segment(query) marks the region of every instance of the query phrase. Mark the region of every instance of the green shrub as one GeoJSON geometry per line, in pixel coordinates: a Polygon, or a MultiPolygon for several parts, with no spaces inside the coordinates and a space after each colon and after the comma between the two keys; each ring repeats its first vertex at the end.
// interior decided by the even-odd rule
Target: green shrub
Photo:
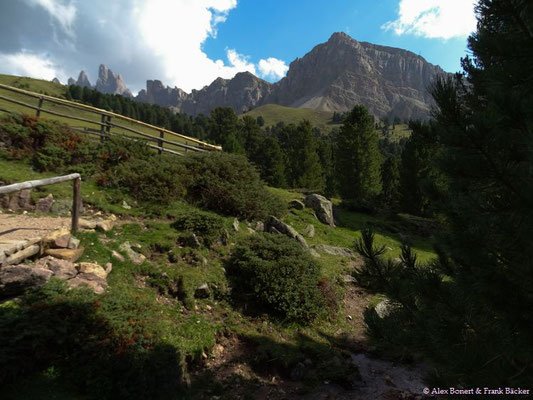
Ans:
{"type": "Polygon", "coordinates": [[[231,154],[210,152],[187,157],[183,161],[190,176],[190,183],[188,187],[188,195],[191,200],[198,202],[200,206],[227,215],[233,215],[248,219],[263,219],[270,215],[280,215],[283,211],[284,206],[281,200],[266,190],[255,168],[242,156],[231,154]]]}
{"type": "Polygon", "coordinates": [[[296,321],[307,322],[315,318],[325,306],[325,300],[318,288],[320,273],[320,267],[304,249],[295,241],[281,235],[257,234],[245,240],[235,248],[226,264],[226,269],[232,284],[232,294],[238,300],[243,300],[248,304],[253,303],[258,307],[273,315],[296,321]]]}
{"type": "Polygon", "coordinates": [[[171,226],[175,229],[182,231],[193,233],[201,238],[208,247],[222,235],[224,228],[224,220],[220,217],[216,215],[199,211],[193,211],[180,215],[177,219],[171,226]]]}
{"type": "Polygon", "coordinates": [[[56,121],[39,119],[26,115],[10,115],[0,120],[0,141],[4,142],[11,155],[16,158],[31,157],[34,168],[40,172],[45,171],[62,171],[65,167],[94,161],[95,146],[91,144],[87,138],[74,132],[67,126],[56,121]]]}

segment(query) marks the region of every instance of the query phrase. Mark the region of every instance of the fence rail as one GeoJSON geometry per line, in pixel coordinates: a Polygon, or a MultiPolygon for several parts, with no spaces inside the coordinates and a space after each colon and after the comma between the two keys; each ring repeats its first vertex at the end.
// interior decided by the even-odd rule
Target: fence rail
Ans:
{"type": "Polygon", "coordinates": [[[73,193],[72,220],[71,229],[75,234],[79,227],[79,215],[81,207],[81,177],[79,173],[74,173],[68,175],[36,180],[22,182],[0,187],[0,194],[6,194],[36,187],[60,183],[73,180],[73,193]]]}
{"type": "MultiPolygon", "coordinates": [[[[161,155],[162,152],[184,155],[178,151],[172,150],[164,147],[164,144],[179,147],[183,152],[191,151],[195,152],[216,151],[222,151],[221,146],[214,145],[159,127],[115,113],[75,102],[33,92],[2,84],[0,84],[0,88],[15,93],[38,99],[38,106],[32,105],[25,102],[0,95],[0,100],[15,104],[35,110],[37,118],[44,113],[100,126],[99,133],[101,141],[104,141],[106,136],[111,136],[115,135],[111,131],[113,127],[127,131],[146,139],[153,140],[157,145],[149,145],[149,147],[157,149],[161,155]],[[65,106],[99,115],[100,121],[62,113],[53,110],[42,108],[45,101],[58,105],[65,106]],[[116,122],[117,120],[122,121],[138,126],[150,129],[159,132],[157,136],[127,126],[116,122]],[[184,143],[168,140],[169,136],[177,138],[185,142],[184,143]]],[[[76,130],[86,133],[90,132],[90,128],[82,129],[76,128],[76,130]]],[[[0,111],[12,112],[14,111],[0,108],[0,111]]]]}

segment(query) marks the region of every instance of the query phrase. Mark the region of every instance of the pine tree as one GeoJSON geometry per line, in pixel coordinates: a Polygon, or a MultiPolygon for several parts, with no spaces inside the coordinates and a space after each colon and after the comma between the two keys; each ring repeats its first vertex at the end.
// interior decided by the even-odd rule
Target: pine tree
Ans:
{"type": "Polygon", "coordinates": [[[397,210],[400,196],[399,192],[400,174],[400,163],[398,158],[394,156],[390,156],[383,164],[381,170],[381,176],[383,187],[382,196],[382,200],[385,207],[390,210],[397,210]]]}
{"type": "Polygon", "coordinates": [[[336,144],[336,152],[337,174],[339,185],[338,189],[343,199],[356,202],[361,205],[368,205],[380,194],[382,187],[380,175],[381,156],[378,145],[378,135],[374,128],[374,119],[363,105],[358,105],[347,115],[337,137],[336,144]]]}

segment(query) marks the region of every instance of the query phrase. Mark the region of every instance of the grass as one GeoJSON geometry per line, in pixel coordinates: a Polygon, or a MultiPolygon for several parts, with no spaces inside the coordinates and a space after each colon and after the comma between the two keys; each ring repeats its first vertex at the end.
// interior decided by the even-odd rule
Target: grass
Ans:
{"type": "Polygon", "coordinates": [[[340,127],[340,124],[332,124],[333,112],[314,110],[315,109],[299,108],[295,108],[272,104],[267,104],[256,108],[242,115],[249,116],[255,118],[261,116],[264,118],[266,126],[276,125],[279,121],[288,124],[292,123],[296,124],[303,120],[307,120],[311,122],[312,125],[318,127],[323,130],[329,131],[336,126],[340,127]]]}
{"type": "MultiPolygon", "coordinates": [[[[71,119],[42,112],[40,117],[56,120],[76,128],[86,128],[100,130],[101,115],[94,112],[78,109],[68,105],[54,104],[45,100],[42,108],[67,115],[86,119],[95,123],[90,123],[71,119]]],[[[66,86],[32,78],[19,77],[7,75],[0,75],[0,83],[12,86],[33,92],[45,94],[63,99],[65,99],[66,86]]],[[[29,104],[33,106],[38,106],[39,100],[34,97],[19,93],[13,92],[0,88],[0,95],[29,104]]],[[[159,137],[160,132],[156,129],[151,128],[124,120],[115,121],[111,121],[129,128],[154,136],[159,137]]],[[[16,104],[0,99],[0,108],[6,109],[12,112],[35,115],[35,110],[28,107],[16,104]]],[[[114,127],[110,130],[112,134],[119,134],[140,139],[144,138],[137,134],[121,128],[114,127]]],[[[182,138],[168,134],[166,134],[165,139],[173,142],[193,145],[193,143],[182,138]]],[[[173,146],[169,144],[164,144],[165,147],[175,150],[179,150],[182,148],[173,146]]],[[[0,111],[0,117],[6,112],[0,111]]],[[[151,144],[157,144],[157,143],[151,140],[151,144]]],[[[96,136],[92,135],[90,136],[96,138],[96,136]]]]}

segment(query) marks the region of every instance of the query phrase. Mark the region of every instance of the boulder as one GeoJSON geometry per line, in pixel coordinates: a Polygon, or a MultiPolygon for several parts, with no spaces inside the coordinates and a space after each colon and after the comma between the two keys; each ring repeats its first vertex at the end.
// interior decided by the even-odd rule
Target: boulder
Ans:
{"type": "Polygon", "coordinates": [[[209,287],[207,283],[204,283],[197,287],[194,294],[195,299],[196,298],[208,298],[210,295],[210,291],[209,287]]]}
{"type": "Polygon", "coordinates": [[[323,196],[316,194],[312,194],[305,197],[305,205],[310,208],[314,210],[319,221],[332,227],[335,227],[334,219],[333,214],[333,207],[331,202],[323,196]]]}
{"type": "Polygon", "coordinates": [[[45,250],[44,254],[57,258],[73,262],[77,261],[81,256],[85,250],[82,248],[77,249],[49,249],[45,250]]]}
{"type": "Polygon", "coordinates": [[[302,233],[306,236],[310,238],[313,238],[315,235],[315,229],[314,225],[310,224],[304,228],[304,229],[302,233]]]}
{"type": "Polygon", "coordinates": [[[294,199],[289,202],[289,208],[292,209],[302,210],[305,208],[305,204],[300,200],[296,199],[294,199]]]}
{"type": "Polygon", "coordinates": [[[95,263],[83,262],[77,266],[77,270],[78,270],[80,274],[91,274],[95,275],[100,278],[105,280],[107,277],[107,272],[99,265],[95,263]]]}
{"type": "Polygon", "coordinates": [[[35,211],[41,213],[50,213],[54,200],[53,196],[50,192],[46,197],[39,199],[36,203],[35,207],[35,211]]]}
{"type": "Polygon", "coordinates": [[[53,272],[53,276],[59,279],[69,279],[75,277],[78,273],[78,271],[73,263],[69,261],[59,259],[49,256],[46,257],[42,258],[36,262],[36,266],[48,269],[53,272]]]}
{"type": "Polygon", "coordinates": [[[384,299],[375,306],[374,310],[378,316],[378,317],[382,319],[390,315],[394,307],[393,306],[389,299],[384,299]]]}
{"type": "Polygon", "coordinates": [[[323,244],[320,244],[313,246],[313,248],[324,253],[337,256],[351,257],[355,257],[355,253],[351,250],[346,248],[338,247],[323,244]]]}
{"type": "Polygon", "coordinates": [[[281,221],[274,216],[269,216],[267,223],[267,231],[274,233],[280,233],[290,237],[297,240],[303,247],[308,248],[308,245],[303,236],[298,233],[293,227],[281,221]]]}
{"type": "Polygon", "coordinates": [[[49,270],[44,268],[40,268],[28,265],[15,265],[11,266],[7,266],[0,269],[0,297],[4,297],[15,296],[23,292],[28,289],[37,288],[45,284],[49,280],[53,273],[49,270]]]}
{"type": "Polygon", "coordinates": [[[114,224],[111,220],[102,220],[97,222],[95,228],[100,231],[104,232],[108,232],[109,231],[113,228],[114,224]]]}

